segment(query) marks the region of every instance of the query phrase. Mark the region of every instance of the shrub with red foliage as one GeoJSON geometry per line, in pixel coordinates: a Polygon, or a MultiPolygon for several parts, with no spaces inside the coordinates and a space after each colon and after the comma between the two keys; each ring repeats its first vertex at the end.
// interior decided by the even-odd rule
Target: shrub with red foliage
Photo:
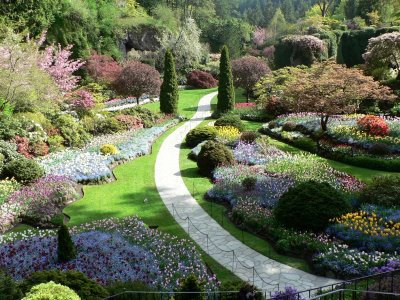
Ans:
{"type": "Polygon", "coordinates": [[[360,129],[368,134],[382,136],[388,135],[390,130],[388,125],[384,119],[380,117],[371,115],[367,115],[357,121],[357,123],[360,129]]]}
{"type": "Polygon", "coordinates": [[[121,114],[116,116],[115,119],[120,123],[127,129],[136,129],[143,128],[144,126],[143,121],[140,119],[134,116],[121,114]]]}
{"type": "Polygon", "coordinates": [[[89,59],[88,59],[86,68],[90,76],[98,82],[106,84],[110,84],[116,80],[122,71],[123,67],[111,57],[103,55],[98,55],[95,51],[89,59]]]}
{"type": "Polygon", "coordinates": [[[187,84],[195,88],[206,89],[215,87],[218,85],[218,81],[209,73],[204,71],[198,70],[194,70],[187,74],[187,84]]]}
{"type": "Polygon", "coordinates": [[[13,141],[17,146],[17,152],[23,155],[27,158],[32,158],[32,156],[30,152],[29,144],[30,142],[28,138],[19,136],[15,136],[13,139],[13,141]]]}

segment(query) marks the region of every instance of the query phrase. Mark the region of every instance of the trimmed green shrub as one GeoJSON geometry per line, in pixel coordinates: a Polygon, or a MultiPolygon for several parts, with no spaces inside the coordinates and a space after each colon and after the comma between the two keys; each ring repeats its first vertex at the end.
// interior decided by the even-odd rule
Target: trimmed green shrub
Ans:
{"type": "Polygon", "coordinates": [[[110,295],[115,295],[119,294],[114,300],[158,300],[160,299],[159,295],[155,294],[145,293],[147,294],[140,293],[142,294],[120,294],[127,291],[131,291],[150,292],[156,291],[145,284],[141,282],[116,282],[106,287],[110,295]]]}
{"type": "Polygon", "coordinates": [[[235,106],[235,92],[233,82],[232,68],[229,56],[229,51],[227,46],[224,46],[221,51],[220,68],[219,81],[218,92],[217,113],[221,114],[229,112],[233,110],[235,106]]]}
{"type": "Polygon", "coordinates": [[[21,299],[23,295],[21,290],[13,278],[4,272],[0,270],[0,291],[1,299],[4,300],[10,300],[21,299]]]}
{"type": "Polygon", "coordinates": [[[55,125],[60,131],[62,135],[65,140],[67,146],[76,147],[83,147],[89,140],[90,136],[85,130],[82,125],[78,122],[70,115],[63,114],[58,117],[55,121],[55,125]]]}
{"type": "MultiPolygon", "coordinates": [[[[187,277],[181,281],[178,291],[180,292],[189,293],[199,293],[204,292],[204,289],[201,282],[199,282],[199,279],[193,274],[192,274],[187,277]]],[[[176,299],[180,300],[193,299],[203,299],[204,297],[203,295],[199,294],[176,294],[176,299]]]]}
{"type": "Polygon", "coordinates": [[[111,144],[106,144],[102,146],[101,146],[100,150],[101,154],[106,155],[113,155],[118,153],[119,152],[117,147],[111,144]]]}
{"type": "Polygon", "coordinates": [[[3,173],[3,177],[14,178],[19,182],[24,183],[30,183],[41,177],[45,175],[44,169],[35,161],[30,159],[24,158],[19,158],[19,159],[11,161],[4,166],[3,173]]]}
{"type": "Polygon", "coordinates": [[[189,147],[195,147],[202,142],[208,140],[214,140],[217,136],[217,132],[215,128],[211,126],[203,126],[205,127],[200,127],[192,129],[187,135],[185,141],[186,145],[189,147]]]}
{"type": "Polygon", "coordinates": [[[103,287],[95,281],[89,278],[84,274],[78,271],[74,270],[61,271],[59,270],[52,270],[48,271],[41,271],[33,273],[20,284],[22,290],[25,292],[29,291],[32,287],[41,283],[45,283],[51,281],[55,283],[63,285],[68,287],[73,290],[83,299],[99,300],[103,299],[109,295],[108,291],[103,287]]]}
{"type": "Polygon", "coordinates": [[[63,137],[59,135],[55,135],[48,138],[48,140],[49,148],[50,152],[54,152],[59,151],[64,149],[64,147],[63,145],[65,141],[63,137]]]}
{"type": "Polygon", "coordinates": [[[242,180],[242,184],[243,188],[247,191],[250,191],[254,190],[255,187],[257,182],[257,178],[255,177],[247,177],[242,180]]]}
{"type": "Polygon", "coordinates": [[[384,175],[382,176],[378,176],[373,178],[371,183],[368,184],[361,190],[359,199],[361,203],[366,203],[373,204],[390,207],[395,205],[400,206],[400,197],[399,199],[400,191],[400,175],[384,175]]]}
{"type": "Polygon", "coordinates": [[[0,140],[10,140],[16,136],[18,136],[25,137],[27,134],[26,130],[25,130],[21,120],[18,119],[8,115],[0,114],[0,140]]]}
{"type": "Polygon", "coordinates": [[[234,164],[234,160],[233,155],[227,147],[220,143],[212,141],[209,141],[205,143],[200,152],[197,159],[197,165],[201,174],[205,176],[211,176],[215,168],[221,165],[230,165],[234,164]]]}
{"type": "Polygon", "coordinates": [[[69,233],[68,227],[64,224],[62,224],[59,229],[58,232],[58,246],[57,250],[58,260],[60,262],[66,262],[75,258],[76,256],[76,250],[71,237],[69,233]]]}
{"type": "Polygon", "coordinates": [[[33,287],[29,292],[22,300],[65,300],[65,299],[72,300],[80,300],[81,298],[71,289],[65,286],[50,281],[50,282],[37,285],[33,287]]]}
{"type": "Polygon", "coordinates": [[[257,132],[253,131],[243,131],[241,135],[240,140],[248,143],[252,143],[256,141],[261,135],[257,132]]]}
{"type": "Polygon", "coordinates": [[[240,118],[241,117],[239,117],[235,115],[226,115],[228,116],[224,116],[215,121],[214,126],[229,126],[237,128],[239,131],[243,131],[245,128],[240,118]]]}
{"type": "Polygon", "coordinates": [[[342,215],[351,209],[343,194],[325,182],[308,181],[299,184],[291,188],[285,193],[281,197],[273,213],[278,222],[290,228],[301,230],[308,230],[319,231],[325,229],[329,224],[329,220],[342,215]]]}
{"type": "Polygon", "coordinates": [[[157,121],[157,120],[161,118],[161,115],[151,111],[149,109],[142,107],[138,106],[140,107],[135,107],[130,109],[124,110],[124,114],[129,115],[136,117],[142,121],[145,128],[149,128],[153,126],[154,126],[157,121]]]}
{"type": "Polygon", "coordinates": [[[112,117],[108,117],[106,118],[99,118],[95,119],[94,127],[94,131],[93,134],[97,135],[108,134],[112,134],[124,130],[123,125],[114,118],[112,117]]]}
{"type": "Polygon", "coordinates": [[[160,112],[167,114],[177,114],[178,110],[178,100],[179,96],[178,91],[178,85],[176,72],[174,58],[170,50],[167,50],[165,54],[164,75],[163,82],[161,86],[160,97],[160,112]]]}
{"type": "Polygon", "coordinates": [[[5,164],[6,163],[11,161],[19,159],[24,157],[24,156],[17,152],[17,145],[14,143],[7,142],[2,140],[0,140],[0,153],[3,155],[5,164]]]}

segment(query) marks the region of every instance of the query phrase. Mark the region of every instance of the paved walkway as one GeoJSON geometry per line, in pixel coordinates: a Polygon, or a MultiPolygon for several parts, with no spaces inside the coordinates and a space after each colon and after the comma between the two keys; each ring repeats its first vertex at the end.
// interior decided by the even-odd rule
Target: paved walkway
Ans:
{"type": "Polygon", "coordinates": [[[155,181],[161,197],[174,218],[200,247],[222,265],[233,272],[242,279],[254,283],[258,288],[268,291],[282,289],[287,285],[293,286],[300,290],[336,283],[336,280],[315,276],[275,261],[264,256],[245,245],[224,229],[200,207],[187,188],[181,176],[179,161],[180,146],[188,132],[197,126],[207,117],[211,115],[210,102],[217,93],[205,95],[199,102],[198,110],[194,117],[169,135],[160,148],[155,167],[155,181]]]}

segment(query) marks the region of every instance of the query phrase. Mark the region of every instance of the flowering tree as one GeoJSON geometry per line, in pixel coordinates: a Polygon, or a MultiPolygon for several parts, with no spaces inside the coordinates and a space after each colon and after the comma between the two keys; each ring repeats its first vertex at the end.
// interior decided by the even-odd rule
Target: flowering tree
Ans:
{"type": "Polygon", "coordinates": [[[400,80],[400,32],[393,32],[387,33],[374,38],[369,39],[368,45],[366,51],[363,55],[367,68],[370,70],[376,69],[382,67],[389,69],[390,68],[394,69],[397,73],[397,80],[400,80]]]}
{"type": "Polygon", "coordinates": [[[323,131],[327,131],[327,125],[329,117],[334,114],[341,114],[356,113],[362,100],[367,99],[390,101],[396,98],[393,94],[390,88],[381,85],[370,76],[365,76],[360,69],[350,68],[330,62],[320,63],[309,68],[295,68],[293,67],[285,68],[286,74],[282,71],[276,72],[264,78],[258,85],[258,91],[266,101],[272,100],[280,105],[284,105],[287,110],[293,112],[315,112],[319,114],[321,118],[321,127],[323,131]]]}
{"type": "Polygon", "coordinates": [[[88,60],[87,63],[86,68],[90,76],[97,81],[107,84],[110,84],[115,81],[122,70],[122,66],[111,57],[103,55],[99,55],[95,51],[88,60]]]}
{"type": "Polygon", "coordinates": [[[47,72],[53,79],[58,86],[62,91],[67,92],[73,90],[77,85],[80,79],[80,76],[74,76],[73,73],[82,67],[86,63],[80,60],[73,60],[69,58],[72,54],[71,48],[74,46],[70,45],[65,48],[61,48],[60,43],[56,48],[54,45],[46,47],[44,51],[40,56],[38,60],[38,66],[43,70],[47,72]]]}
{"type": "Polygon", "coordinates": [[[256,28],[253,32],[253,42],[256,46],[260,46],[264,44],[265,41],[267,36],[266,35],[266,29],[264,28],[256,27],[256,28]]]}
{"type": "Polygon", "coordinates": [[[237,87],[241,87],[245,89],[246,92],[247,102],[249,102],[250,95],[256,83],[265,75],[271,71],[268,66],[264,60],[251,56],[247,56],[242,58],[234,60],[232,63],[232,68],[234,83],[237,87]]]}
{"type": "Polygon", "coordinates": [[[120,95],[129,96],[134,96],[137,100],[137,104],[139,104],[139,99],[143,94],[147,94],[154,95],[159,94],[160,90],[161,83],[160,76],[159,72],[154,68],[148,65],[135,61],[131,61],[125,66],[120,74],[114,83],[115,88],[120,95]]]}
{"type": "Polygon", "coordinates": [[[95,102],[93,97],[92,94],[87,91],[83,90],[79,90],[71,95],[71,99],[70,102],[72,106],[78,113],[78,114],[82,115],[86,114],[89,110],[95,107],[95,102]]]}

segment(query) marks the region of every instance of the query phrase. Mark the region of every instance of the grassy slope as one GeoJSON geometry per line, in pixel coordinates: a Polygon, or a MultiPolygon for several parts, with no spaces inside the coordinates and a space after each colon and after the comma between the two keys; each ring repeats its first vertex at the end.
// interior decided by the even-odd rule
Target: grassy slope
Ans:
{"type": "MultiPolygon", "coordinates": [[[[157,191],[154,178],[154,167],[158,151],[162,143],[165,139],[176,127],[171,129],[161,136],[153,146],[153,153],[133,160],[117,167],[114,171],[117,180],[108,184],[88,186],[84,186],[84,197],[80,200],[65,208],[64,212],[71,217],[69,225],[76,225],[94,220],[112,217],[123,217],[136,215],[149,225],[158,225],[161,231],[172,234],[181,238],[189,238],[185,231],[177,224],[163,203],[157,191]],[[147,202],[143,201],[147,198],[147,202]]],[[[193,91],[181,91],[181,98],[180,107],[182,114],[191,117],[195,112],[194,108],[201,96],[208,94],[211,90],[193,91]]],[[[203,256],[206,262],[222,281],[238,279],[231,272],[220,265],[203,252],[203,256]]],[[[158,110],[158,103],[154,103],[147,105],[151,109],[158,110]]]]}

